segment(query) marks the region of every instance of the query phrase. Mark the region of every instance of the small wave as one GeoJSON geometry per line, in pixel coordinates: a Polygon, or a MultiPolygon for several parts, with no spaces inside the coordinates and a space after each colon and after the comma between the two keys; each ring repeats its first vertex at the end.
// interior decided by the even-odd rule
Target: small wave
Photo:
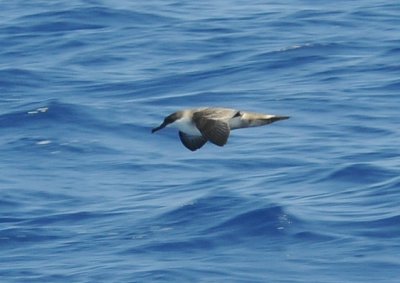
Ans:
{"type": "Polygon", "coordinates": [[[396,177],[386,180],[380,183],[376,184],[372,186],[371,187],[373,194],[370,196],[376,197],[380,196],[383,194],[388,197],[393,196],[390,200],[395,201],[395,199],[399,191],[398,188],[400,188],[400,177],[397,175],[396,177]]]}
{"type": "Polygon", "coordinates": [[[314,243],[319,242],[323,242],[337,240],[337,237],[334,236],[329,234],[325,234],[318,231],[302,231],[293,234],[294,238],[295,238],[300,241],[305,242],[310,242],[314,243]]]}
{"type": "Polygon", "coordinates": [[[173,18],[154,13],[133,11],[111,8],[98,7],[76,8],[37,13],[23,16],[17,20],[17,24],[8,27],[8,31],[20,33],[25,32],[39,32],[43,33],[56,32],[58,33],[67,31],[82,30],[102,29],[111,25],[121,25],[140,26],[152,24],[159,25],[167,22],[171,22],[173,18]],[[90,23],[86,20],[89,18],[91,19],[90,23]]]}
{"type": "Polygon", "coordinates": [[[250,59],[258,61],[262,61],[266,59],[270,59],[283,54],[288,58],[299,56],[310,56],[315,55],[324,56],[328,53],[335,52],[336,55],[340,50],[346,51],[348,47],[344,45],[336,43],[327,43],[323,44],[317,43],[305,43],[303,44],[293,45],[280,48],[280,49],[268,51],[254,55],[250,59]]]}
{"type": "MultiPolygon", "coordinates": [[[[376,127],[368,125],[351,125],[347,126],[342,127],[348,132],[354,133],[354,135],[363,136],[371,136],[369,135],[378,136],[382,136],[389,135],[393,133],[393,131],[385,129],[381,127],[376,127]]],[[[362,121],[361,120],[369,119],[361,115],[351,115],[352,118],[362,121]]]]}
{"type": "Polygon", "coordinates": [[[199,225],[200,228],[202,224],[209,226],[216,222],[212,219],[217,219],[223,217],[225,213],[226,213],[235,207],[240,206],[243,199],[237,197],[233,197],[209,196],[207,197],[198,199],[191,202],[175,209],[164,214],[161,218],[165,224],[174,226],[178,225],[180,226],[184,226],[190,223],[196,226],[199,225]],[[193,222],[194,218],[197,221],[193,222]]]}
{"type": "Polygon", "coordinates": [[[400,225],[399,227],[400,219],[400,215],[393,215],[395,216],[380,217],[377,219],[373,216],[375,219],[361,221],[351,222],[345,224],[346,229],[353,231],[352,234],[361,236],[369,238],[383,238],[400,239],[400,225]]]}
{"type": "MultiPolygon", "coordinates": [[[[57,154],[62,152],[81,153],[96,153],[105,154],[118,152],[110,146],[112,145],[103,142],[105,136],[108,136],[110,133],[121,136],[130,136],[135,135],[134,131],[135,127],[127,124],[103,119],[104,115],[100,110],[79,105],[62,103],[57,101],[50,101],[50,102],[30,104],[0,115],[0,130],[4,133],[11,133],[5,140],[9,150],[15,150],[20,152],[36,154],[45,153],[57,154]]],[[[139,129],[135,130],[144,130],[144,126],[139,129]]]]}
{"type": "Polygon", "coordinates": [[[205,249],[210,249],[214,247],[213,242],[203,237],[197,237],[181,241],[172,241],[174,240],[168,241],[167,239],[163,241],[143,246],[141,249],[147,251],[168,252],[177,251],[175,250],[183,251],[189,253],[197,251],[201,251],[205,249]]]}
{"type": "Polygon", "coordinates": [[[100,118],[102,113],[96,112],[97,111],[89,107],[75,104],[64,103],[54,100],[41,103],[37,103],[18,107],[24,109],[5,113],[0,115],[0,128],[12,128],[24,126],[24,127],[31,126],[39,126],[43,128],[53,125],[60,129],[63,124],[67,124],[85,127],[93,129],[94,128],[104,129],[108,128],[112,129],[115,125],[108,121],[100,118]]]}
{"type": "Polygon", "coordinates": [[[386,90],[391,90],[398,91],[400,88],[400,81],[393,81],[395,82],[391,82],[383,86],[382,88],[386,90]]]}
{"type": "Polygon", "coordinates": [[[225,239],[248,237],[259,237],[279,235],[283,233],[293,222],[293,218],[285,212],[281,206],[272,206],[270,207],[264,207],[255,209],[238,214],[223,222],[207,230],[206,233],[216,234],[225,239]]]}
{"type": "Polygon", "coordinates": [[[199,199],[165,214],[161,217],[163,224],[174,229],[185,229],[197,230],[199,235],[205,235],[219,238],[230,237],[237,238],[254,236],[277,235],[286,231],[293,223],[298,221],[295,217],[287,213],[282,206],[274,205],[266,205],[250,199],[239,197],[228,197],[211,196],[199,199]],[[249,207],[254,207],[250,211],[249,207]]]}
{"type": "Polygon", "coordinates": [[[216,274],[224,274],[219,277],[224,278],[228,278],[229,274],[225,274],[221,271],[214,271],[209,268],[204,269],[206,270],[199,270],[199,267],[183,269],[182,268],[170,267],[161,269],[156,266],[149,266],[146,268],[140,268],[140,271],[135,272],[133,277],[126,280],[126,281],[139,282],[195,282],[199,281],[199,278],[207,278],[206,282],[215,282],[219,280],[215,280],[210,281],[209,278],[216,274]]]}
{"type": "Polygon", "coordinates": [[[46,215],[42,216],[38,216],[30,220],[26,221],[26,225],[27,224],[34,226],[42,226],[51,225],[55,223],[67,223],[72,224],[85,223],[93,221],[96,219],[101,219],[115,215],[115,213],[111,214],[111,213],[98,212],[86,211],[74,211],[72,212],[46,215]]]}
{"type": "Polygon", "coordinates": [[[258,243],[278,237],[279,241],[284,241],[292,239],[303,242],[324,242],[338,239],[335,235],[319,231],[311,224],[286,211],[284,207],[280,205],[268,204],[246,198],[230,196],[229,197],[209,196],[208,197],[199,199],[165,214],[157,220],[158,224],[161,221],[160,227],[168,227],[168,231],[177,236],[170,238],[164,235],[164,240],[155,242],[151,245],[145,247],[155,250],[176,250],[180,247],[184,250],[193,251],[206,248],[209,249],[223,245],[241,242],[246,242],[250,239],[259,239],[254,243],[258,243]],[[187,233],[185,231],[193,235],[191,239],[182,239],[179,235],[187,233]]]}
{"type": "Polygon", "coordinates": [[[381,182],[389,178],[394,177],[394,172],[389,171],[377,166],[371,164],[365,163],[359,163],[357,164],[353,164],[342,167],[329,173],[328,176],[324,177],[322,181],[327,181],[331,180],[335,182],[339,182],[338,181],[355,183],[368,184],[379,182],[381,182]]]}
{"type": "Polygon", "coordinates": [[[18,89],[25,88],[29,88],[30,90],[35,87],[37,88],[42,86],[48,80],[44,76],[35,71],[29,69],[15,68],[5,68],[0,70],[0,89],[5,88],[3,89],[8,90],[18,88],[18,89]]]}
{"type": "Polygon", "coordinates": [[[114,154],[118,151],[104,145],[99,141],[94,140],[86,141],[74,139],[68,140],[64,140],[57,137],[51,137],[50,139],[47,137],[21,137],[8,142],[9,150],[14,150],[24,154],[27,158],[31,154],[44,157],[49,155],[56,155],[68,153],[73,154],[114,154]]]}
{"type": "Polygon", "coordinates": [[[4,229],[0,230],[0,246],[4,246],[17,245],[20,243],[30,242],[34,242],[36,243],[45,241],[56,240],[63,237],[58,232],[52,231],[46,228],[36,227],[30,227],[23,228],[19,227],[17,228],[12,228],[4,229]]]}
{"type": "MultiPolygon", "coordinates": [[[[399,56],[400,54],[400,47],[396,47],[398,46],[391,48],[390,50],[386,51],[384,55],[387,56],[399,56]]],[[[394,44],[397,45],[397,44],[398,43],[394,44]]],[[[396,66],[397,68],[399,67],[397,66],[396,66]]]]}

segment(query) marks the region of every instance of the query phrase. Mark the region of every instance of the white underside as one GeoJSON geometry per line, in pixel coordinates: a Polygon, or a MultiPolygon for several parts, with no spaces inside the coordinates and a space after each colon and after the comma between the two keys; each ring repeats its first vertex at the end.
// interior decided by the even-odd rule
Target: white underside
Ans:
{"type": "Polygon", "coordinates": [[[191,119],[184,117],[186,118],[182,118],[174,122],[171,126],[179,129],[179,131],[183,132],[189,135],[200,136],[201,136],[201,134],[200,132],[191,120],[191,119]]]}
{"type": "Polygon", "coordinates": [[[236,117],[231,119],[230,118],[229,123],[230,129],[236,129],[241,128],[243,127],[243,123],[240,117],[236,117]]]}

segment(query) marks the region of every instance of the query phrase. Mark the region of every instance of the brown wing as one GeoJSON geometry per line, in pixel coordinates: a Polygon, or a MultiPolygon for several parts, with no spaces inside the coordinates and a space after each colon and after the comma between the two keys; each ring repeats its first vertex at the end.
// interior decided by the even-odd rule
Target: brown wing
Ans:
{"type": "Polygon", "coordinates": [[[202,147],[207,141],[207,139],[202,136],[196,136],[188,135],[180,131],[179,132],[179,136],[182,143],[185,147],[192,151],[194,151],[202,147]]]}
{"type": "Polygon", "coordinates": [[[227,121],[236,115],[239,111],[238,111],[234,109],[226,108],[205,108],[203,109],[197,110],[193,115],[193,119],[200,118],[214,119],[228,122],[227,121]]]}
{"type": "Polygon", "coordinates": [[[219,146],[221,146],[225,145],[228,139],[230,133],[230,129],[228,124],[225,122],[219,120],[203,118],[196,118],[198,119],[194,119],[196,126],[199,130],[203,136],[205,138],[211,142],[219,146]]]}

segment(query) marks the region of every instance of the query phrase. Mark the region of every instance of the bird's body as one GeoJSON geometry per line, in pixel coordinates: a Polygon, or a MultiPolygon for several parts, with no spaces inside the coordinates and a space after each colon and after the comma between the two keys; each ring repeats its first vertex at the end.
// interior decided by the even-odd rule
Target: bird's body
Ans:
{"type": "Polygon", "coordinates": [[[242,128],[253,127],[265,125],[279,120],[288,119],[288,116],[282,116],[245,112],[227,108],[199,108],[195,109],[188,109],[176,112],[166,117],[161,125],[152,130],[153,133],[169,125],[176,127],[179,131],[179,135],[182,142],[188,149],[194,151],[200,148],[208,141],[209,141],[219,146],[225,145],[228,139],[231,130],[242,128]]]}
{"type": "Polygon", "coordinates": [[[198,128],[197,128],[195,124],[192,120],[192,118],[190,115],[190,113],[185,113],[185,115],[180,119],[171,124],[171,127],[175,127],[176,128],[180,131],[189,135],[200,136],[202,135],[198,128]]]}

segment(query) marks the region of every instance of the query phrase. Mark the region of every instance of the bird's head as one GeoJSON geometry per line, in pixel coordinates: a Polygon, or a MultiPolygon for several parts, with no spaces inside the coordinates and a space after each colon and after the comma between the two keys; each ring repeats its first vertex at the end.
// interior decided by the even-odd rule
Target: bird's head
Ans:
{"type": "Polygon", "coordinates": [[[161,125],[152,129],[152,133],[153,133],[164,128],[169,125],[173,123],[177,120],[181,118],[182,116],[182,112],[175,112],[166,117],[161,125]]]}

